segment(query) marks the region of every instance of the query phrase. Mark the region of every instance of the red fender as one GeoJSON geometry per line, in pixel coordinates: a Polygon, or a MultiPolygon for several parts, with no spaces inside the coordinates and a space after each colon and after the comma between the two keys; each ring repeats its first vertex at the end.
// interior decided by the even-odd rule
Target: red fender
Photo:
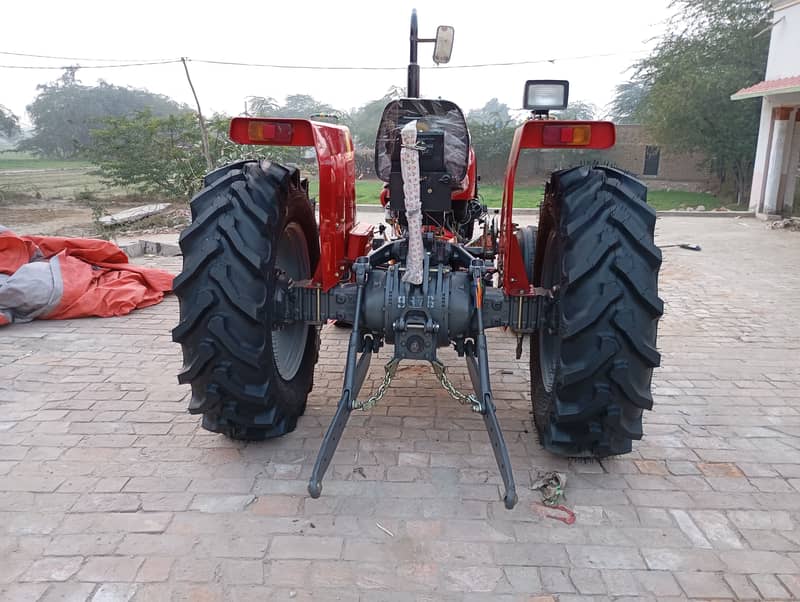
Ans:
{"type": "Polygon", "coordinates": [[[540,148],[604,149],[612,147],[615,142],[615,128],[613,123],[602,121],[573,121],[535,120],[531,119],[525,122],[515,130],[506,170],[501,212],[498,265],[503,288],[506,294],[512,296],[535,296],[534,284],[528,281],[521,251],[513,229],[513,201],[516,171],[521,150],[540,148]],[[579,129],[584,136],[572,138],[575,128],[579,129]],[[590,132],[585,135],[587,126],[590,132]],[[560,135],[563,130],[565,136],[560,135]]]}
{"type": "Polygon", "coordinates": [[[320,262],[313,277],[313,283],[327,291],[339,282],[346,269],[357,256],[368,253],[372,237],[371,226],[364,226],[356,223],[355,184],[355,162],[353,144],[349,130],[346,126],[303,119],[285,118],[257,118],[240,117],[232,119],[230,126],[230,139],[240,144],[247,144],[314,147],[319,167],[319,196],[320,262]]]}

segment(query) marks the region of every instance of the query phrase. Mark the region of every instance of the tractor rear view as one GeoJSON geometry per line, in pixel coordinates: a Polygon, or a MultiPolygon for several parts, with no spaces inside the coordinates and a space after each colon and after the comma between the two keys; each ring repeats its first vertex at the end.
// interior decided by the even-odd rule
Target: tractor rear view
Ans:
{"type": "Polygon", "coordinates": [[[386,183],[381,197],[389,227],[376,237],[372,226],[356,220],[354,151],[350,133],[345,126],[303,119],[235,118],[229,136],[240,144],[314,146],[319,164],[318,222],[308,195],[308,182],[295,167],[262,161],[240,161],[207,174],[203,190],[191,201],[192,223],[180,236],[185,265],[174,286],[180,302],[180,322],[172,334],[183,347],[184,367],[178,380],[193,387],[189,411],[201,414],[203,427],[236,439],[261,440],[290,433],[303,413],[312,387],[322,325],[331,320],[352,324],[344,365],[344,381],[336,412],[323,440],[308,488],[312,498],[321,495],[323,478],[353,410],[368,410],[382,399],[403,360],[427,360],[444,390],[483,417],[505,488],[504,504],[512,509],[517,499],[510,461],[493,403],[486,329],[504,328],[517,338],[518,358],[526,335],[530,341],[531,398],[535,426],[543,447],[558,455],[596,458],[631,452],[632,440],[642,438],[642,411],[652,407],[651,376],[660,359],[656,346],[657,324],[664,308],[657,291],[661,255],[653,240],[656,214],[646,203],[646,186],[613,168],[584,166],[553,173],[548,181],[537,227],[519,228],[513,220],[514,180],[521,149],[606,149],[616,142],[612,123],[552,120],[548,111],[567,107],[568,85],[565,81],[537,80],[526,82],[524,104],[532,114],[515,132],[506,172],[500,219],[490,217],[478,197],[478,169],[463,111],[452,102],[419,98],[418,43],[435,42],[434,61],[448,62],[453,39],[453,28],[440,27],[434,40],[419,39],[413,12],[407,97],[390,102],[384,110],[375,145],[376,174],[386,183]],[[460,392],[450,380],[436,350],[451,345],[466,362],[473,391],[460,392]],[[393,346],[380,388],[364,397],[360,395],[372,357],[385,345],[393,346]]]}

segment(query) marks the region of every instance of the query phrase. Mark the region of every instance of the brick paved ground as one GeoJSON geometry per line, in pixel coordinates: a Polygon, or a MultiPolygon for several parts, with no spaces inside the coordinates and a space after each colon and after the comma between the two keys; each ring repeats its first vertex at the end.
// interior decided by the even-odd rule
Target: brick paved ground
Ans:
{"type": "MultiPolygon", "coordinates": [[[[656,376],[657,411],[647,416],[647,437],[630,456],[601,463],[572,463],[547,456],[534,441],[529,418],[527,355],[515,363],[511,338],[493,333],[493,383],[522,498],[510,513],[499,500],[498,475],[481,420],[446,397],[423,365],[408,365],[381,405],[371,413],[354,416],[318,501],[306,497],[305,486],[321,436],[338,396],[346,332],[326,327],[313,396],[296,432],[280,440],[254,445],[237,444],[198,429],[198,419],[185,413],[187,390],[174,381],[181,360],[168,332],[178,319],[175,299],[124,318],[34,323],[0,329],[0,597],[4,600],[438,600],[443,599],[496,600],[637,598],[800,598],[800,325],[800,235],[768,231],[755,220],[670,219],[660,220],[660,242],[700,242],[703,253],[667,249],[661,289],[668,306],[659,338],[665,361],[656,376]],[[543,516],[528,486],[537,470],[554,468],[568,472],[568,501],[579,517],[572,527],[543,516]]],[[[459,386],[466,386],[466,373],[450,353],[443,353],[459,386]]],[[[380,376],[380,362],[373,362],[372,383],[380,376]]],[[[177,270],[174,259],[157,263],[177,270]]]]}

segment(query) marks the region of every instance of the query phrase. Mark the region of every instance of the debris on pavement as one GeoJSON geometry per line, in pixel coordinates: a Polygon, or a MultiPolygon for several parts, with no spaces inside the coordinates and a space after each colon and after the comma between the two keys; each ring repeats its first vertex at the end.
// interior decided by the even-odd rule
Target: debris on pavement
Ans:
{"type": "Polygon", "coordinates": [[[772,222],[767,226],[771,229],[783,229],[793,231],[800,231],[800,218],[791,217],[787,218],[778,220],[772,222]]]}
{"type": "Polygon", "coordinates": [[[544,473],[538,473],[536,479],[532,485],[532,490],[538,490],[542,498],[542,504],[536,504],[540,508],[536,510],[545,517],[561,521],[568,525],[574,524],[576,518],[574,512],[560,502],[566,499],[565,490],[567,479],[566,474],[556,471],[551,471],[544,473]],[[552,514],[552,510],[560,511],[564,515],[552,514]]]}
{"type": "Polygon", "coordinates": [[[133,258],[148,255],[170,257],[181,256],[181,250],[177,244],[166,243],[155,241],[140,240],[134,242],[118,245],[125,252],[128,257],[133,258]]]}
{"type": "Polygon", "coordinates": [[[560,521],[567,525],[573,525],[576,521],[576,515],[571,509],[564,505],[550,506],[546,506],[540,503],[536,503],[534,506],[534,510],[543,517],[560,521]],[[554,514],[553,511],[563,512],[563,514],[554,514]]]}
{"type": "Polygon", "coordinates": [[[393,533],[378,522],[375,522],[376,526],[382,531],[391,537],[394,537],[394,533],[393,533]]]}
{"type": "Polygon", "coordinates": [[[164,211],[171,206],[166,203],[158,203],[134,207],[109,216],[101,216],[98,220],[103,226],[108,226],[124,224],[134,222],[155,215],[164,211]]]}
{"type": "Polygon", "coordinates": [[[702,250],[701,246],[697,244],[691,243],[675,243],[673,244],[659,245],[659,249],[674,248],[679,248],[698,252],[702,250]]]}
{"type": "Polygon", "coordinates": [[[540,492],[544,504],[552,507],[558,505],[565,497],[564,491],[567,481],[567,476],[563,473],[554,471],[543,473],[538,473],[536,479],[532,485],[532,489],[540,492]]]}

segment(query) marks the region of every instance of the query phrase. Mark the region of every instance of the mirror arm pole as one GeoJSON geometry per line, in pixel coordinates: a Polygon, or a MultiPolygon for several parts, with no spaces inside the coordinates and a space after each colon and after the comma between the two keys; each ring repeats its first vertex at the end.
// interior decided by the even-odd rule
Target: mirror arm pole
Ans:
{"type": "Polygon", "coordinates": [[[407,96],[410,98],[418,98],[420,85],[420,69],[417,63],[417,46],[419,41],[418,34],[418,27],[417,14],[414,8],[411,16],[410,39],[410,62],[408,69],[407,96]]]}
{"type": "Polygon", "coordinates": [[[418,64],[418,43],[435,43],[437,38],[418,38],[418,23],[416,9],[412,10],[410,29],[410,61],[408,67],[407,89],[406,93],[408,98],[418,98],[420,95],[420,68],[418,64]]]}

